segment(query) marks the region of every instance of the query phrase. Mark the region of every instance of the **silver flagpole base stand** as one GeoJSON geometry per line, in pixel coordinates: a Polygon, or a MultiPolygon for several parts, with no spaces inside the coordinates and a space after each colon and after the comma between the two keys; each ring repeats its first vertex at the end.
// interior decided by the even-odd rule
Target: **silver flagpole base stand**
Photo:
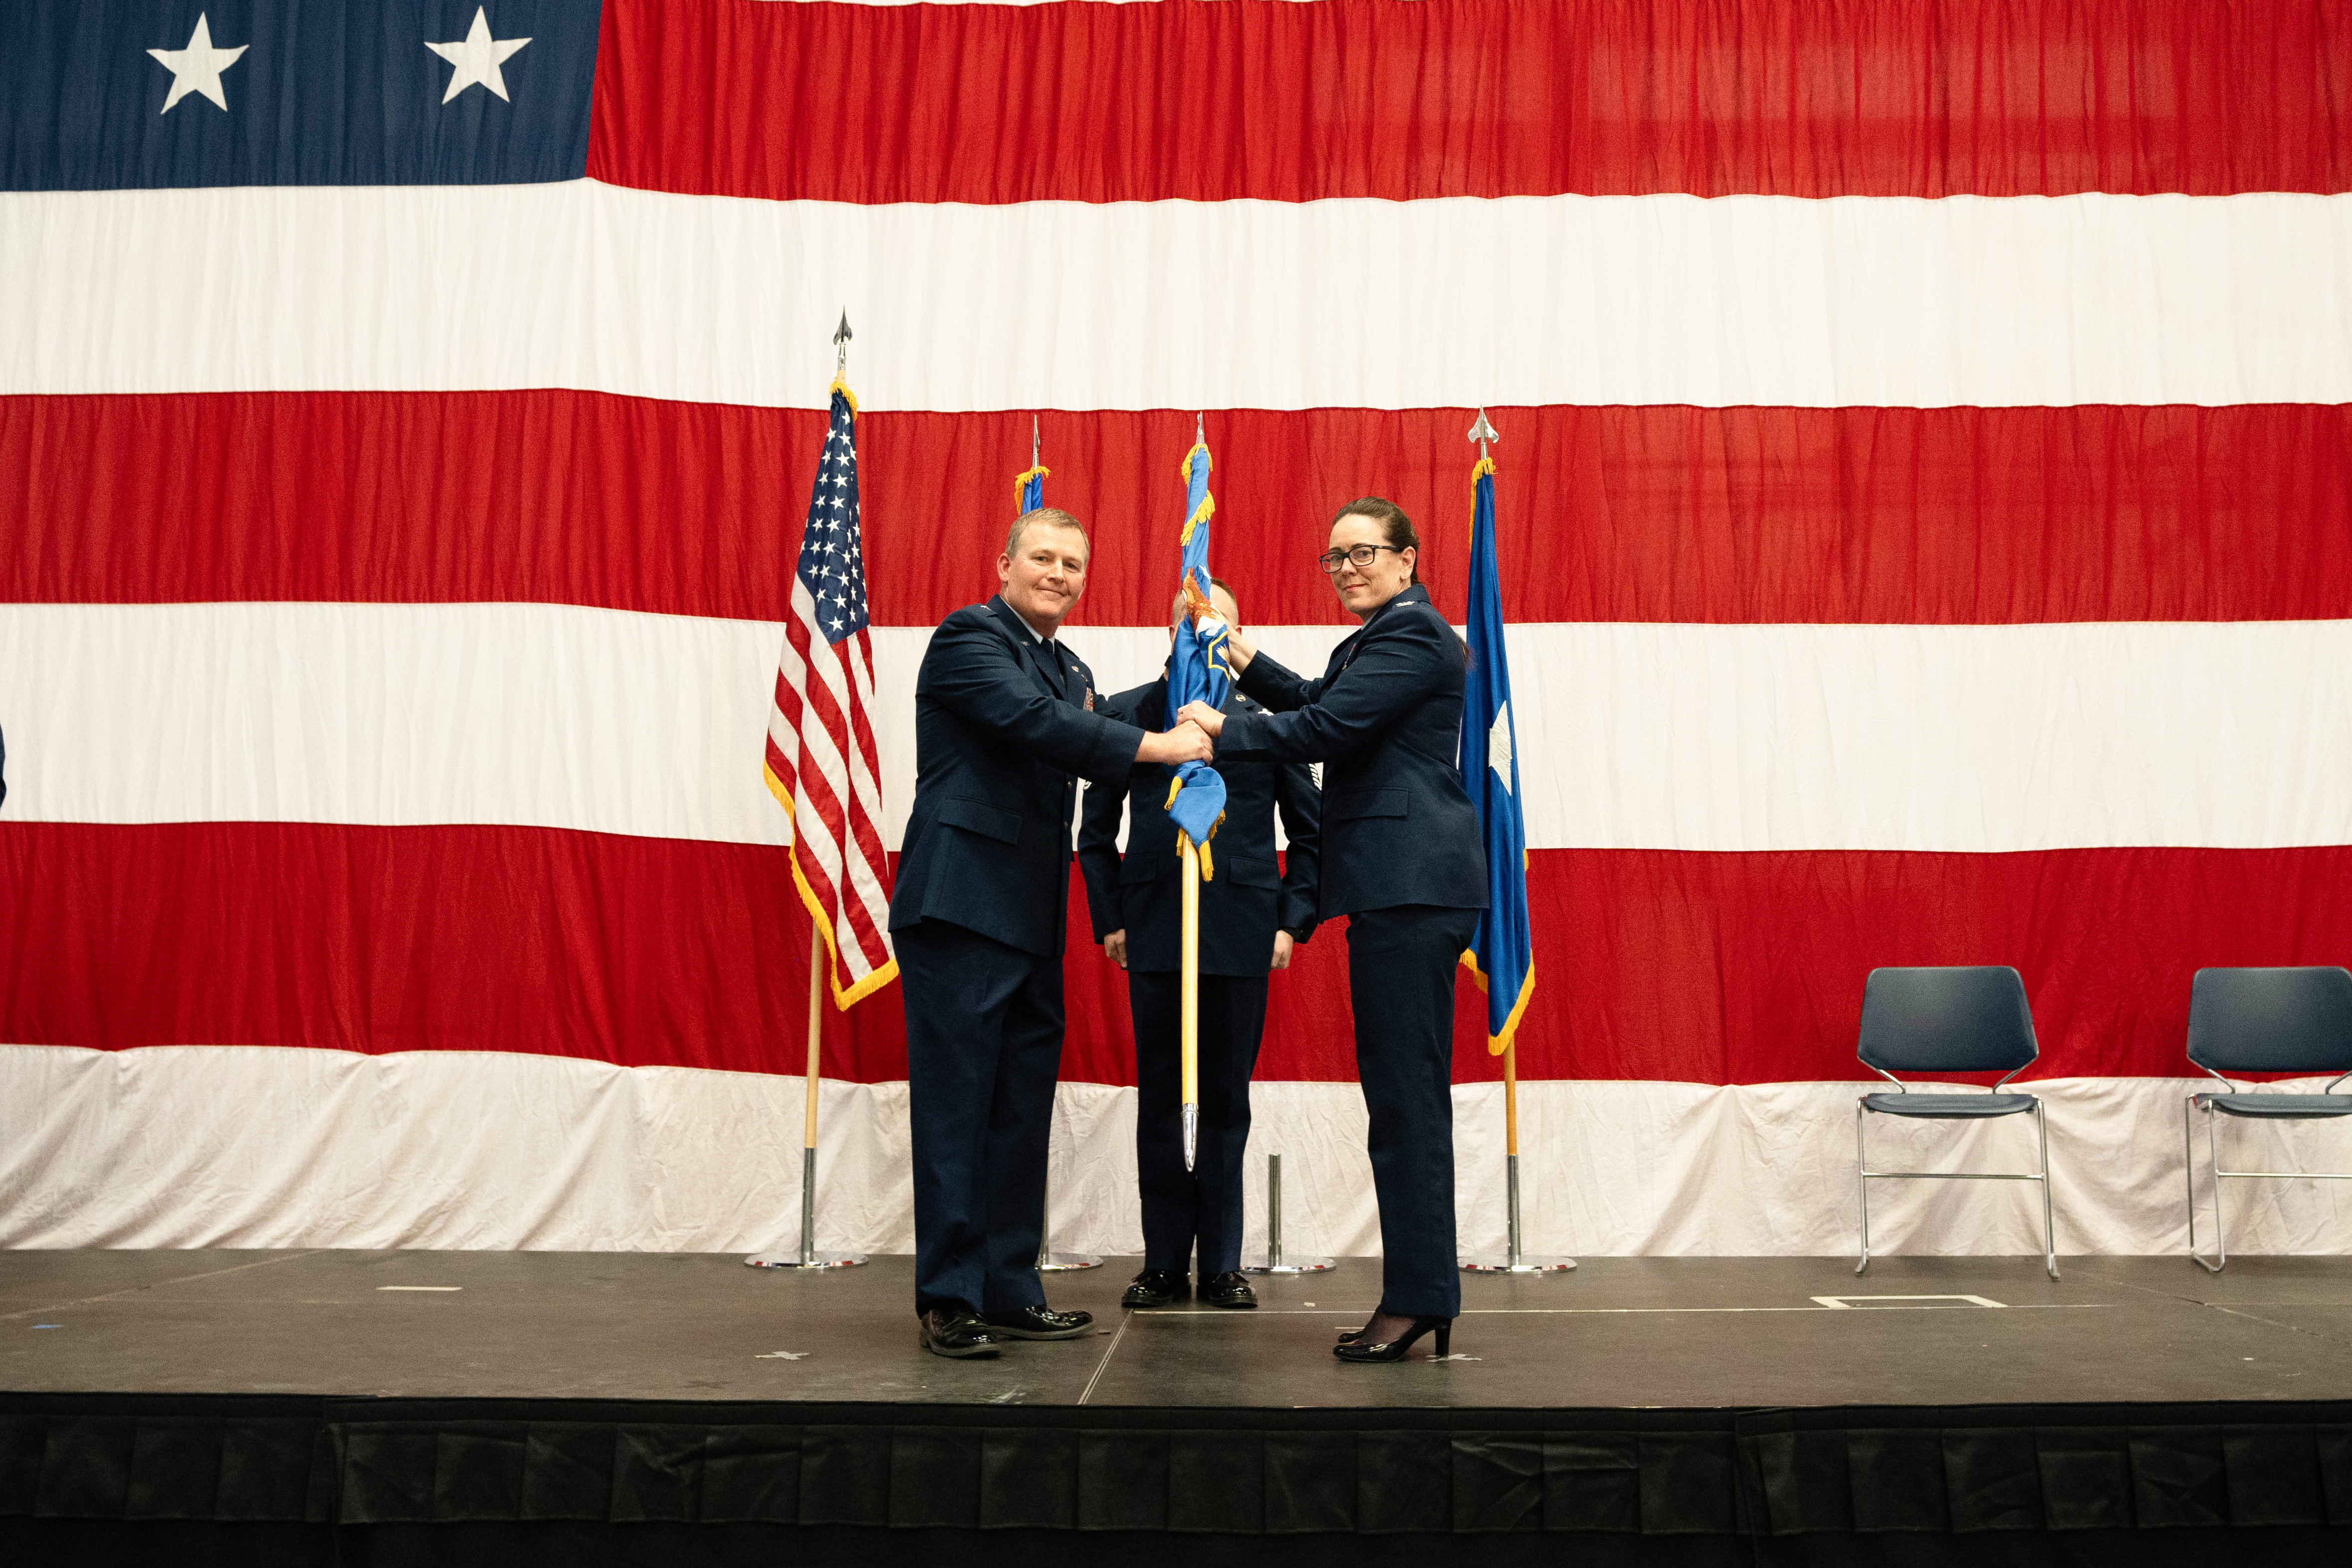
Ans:
{"type": "Polygon", "coordinates": [[[1507,1250],[1501,1257],[1486,1256],[1459,1259],[1459,1268],[1465,1272],[1520,1274],[1564,1273],[1579,1267],[1573,1258],[1555,1256],[1529,1256],[1522,1253],[1518,1169],[1518,1155],[1507,1156],[1507,1250]]]}
{"type": "Polygon", "coordinates": [[[1286,1257],[1282,1246],[1281,1155],[1275,1153],[1268,1155],[1269,1181],[1269,1222],[1267,1252],[1258,1258],[1243,1263],[1244,1272],[1281,1275],[1312,1273],[1331,1270],[1336,1265],[1332,1258],[1321,1257],[1286,1257]]]}
{"type": "Polygon", "coordinates": [[[1051,1245],[1050,1218],[1050,1193],[1049,1189],[1045,1207],[1046,1221],[1041,1224],[1041,1246],[1035,1266],[1040,1273],[1086,1270],[1101,1267],[1103,1259],[1096,1255],[1052,1250],[1051,1245]]]}
{"type": "Polygon", "coordinates": [[[819,1251],[814,1245],[814,1202],[815,1149],[803,1148],[803,1188],[801,1242],[796,1252],[779,1249],[755,1254],[744,1259],[747,1266],[761,1268],[837,1268],[863,1265],[867,1260],[863,1253],[819,1251]]]}

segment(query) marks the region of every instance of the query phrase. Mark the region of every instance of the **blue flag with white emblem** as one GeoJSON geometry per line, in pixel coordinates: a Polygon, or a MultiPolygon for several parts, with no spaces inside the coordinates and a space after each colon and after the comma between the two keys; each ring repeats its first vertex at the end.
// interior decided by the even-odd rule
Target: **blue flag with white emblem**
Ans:
{"type": "MultiPolygon", "coordinates": [[[[1185,521],[1180,535],[1181,590],[1189,609],[1202,613],[1198,620],[1189,614],[1177,627],[1169,668],[1167,708],[1171,719],[1187,702],[1199,701],[1221,710],[1228,696],[1231,676],[1224,648],[1228,627],[1213,616],[1208,552],[1214,502],[1208,489],[1212,458],[1204,442],[1196,441],[1180,468],[1187,486],[1185,521]]],[[[1223,816],[1227,792],[1222,776],[1207,763],[1192,762],[1179,766],[1166,809],[1178,826],[1200,848],[1203,878],[1214,876],[1208,845],[1223,816]]]]}
{"type": "Polygon", "coordinates": [[[1462,782],[1478,816],[1488,870],[1489,901],[1465,959],[1486,994],[1490,1053],[1507,1050],[1533,990],[1531,939],[1527,893],[1525,837],[1496,550],[1493,462],[1483,456],[1474,471],[1475,498],[1468,584],[1467,638],[1471,651],[1459,760],[1462,782]]]}

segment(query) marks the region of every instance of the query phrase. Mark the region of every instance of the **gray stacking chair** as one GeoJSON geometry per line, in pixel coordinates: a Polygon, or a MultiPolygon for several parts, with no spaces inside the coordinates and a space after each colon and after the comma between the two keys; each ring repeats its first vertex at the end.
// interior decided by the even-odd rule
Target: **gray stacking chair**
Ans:
{"type": "Polygon", "coordinates": [[[2253,1119],[2304,1120],[2352,1116],[2352,1096],[2334,1092],[2352,1072],[2352,973],[2339,966],[2199,969],[2193,979],[2188,1037],[2189,1060],[2221,1083],[2223,1090],[2194,1092],[2184,1104],[2184,1155],[2188,1187],[2189,1254],[2200,1266],[2216,1274],[2227,1266],[2226,1243],[2222,1231],[2221,1183],[2226,1179],[2352,1180],[2347,1173],[2224,1170],[2219,1158],[2217,1114],[2253,1119]],[[2216,1259],[2210,1262],[2196,1250],[2192,1125],[2199,1110],[2205,1111],[2214,1185],[2216,1259]],[[2339,1074],[2321,1094],[2236,1090],[2222,1075],[2227,1071],[2339,1074]]]}
{"type": "Polygon", "coordinates": [[[2045,1111],[2039,1095],[2003,1092],[2009,1081],[2039,1057],[2028,1000],[2018,971],[2007,966],[1875,968],[1867,978],[1858,1047],[1859,1060],[1895,1086],[1895,1091],[1864,1094],[1857,1101],[1857,1161],[1861,1198],[1862,1254],[1856,1275],[1870,1266],[1868,1182],[1887,1179],[2029,1181],[2041,1184],[2045,1237],[2045,1268],[2053,1280],[2060,1276],[2055,1261],[2045,1111]],[[1980,1120],[2029,1112],[2034,1117],[2042,1152],[2038,1173],[1874,1172],[1868,1168],[1864,1131],[1870,1113],[1938,1120],[1980,1120]],[[1914,1093],[1893,1075],[1895,1070],[1937,1074],[1999,1070],[2006,1075],[1987,1093],[1914,1093]]]}

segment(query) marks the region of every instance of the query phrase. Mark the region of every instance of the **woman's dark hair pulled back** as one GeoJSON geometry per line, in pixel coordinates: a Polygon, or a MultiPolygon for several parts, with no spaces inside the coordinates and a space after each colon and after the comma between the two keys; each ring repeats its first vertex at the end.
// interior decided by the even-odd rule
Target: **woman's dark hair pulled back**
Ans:
{"type": "MultiPolygon", "coordinates": [[[[1393,502],[1379,497],[1362,497],[1340,506],[1333,514],[1332,524],[1348,515],[1364,516],[1380,523],[1383,532],[1383,542],[1394,549],[1412,548],[1415,552],[1415,563],[1409,582],[1414,584],[1420,584],[1419,566],[1422,555],[1422,543],[1408,515],[1393,502]]],[[[1471,662],[1472,655],[1468,644],[1456,637],[1465,667],[1471,662]]]]}

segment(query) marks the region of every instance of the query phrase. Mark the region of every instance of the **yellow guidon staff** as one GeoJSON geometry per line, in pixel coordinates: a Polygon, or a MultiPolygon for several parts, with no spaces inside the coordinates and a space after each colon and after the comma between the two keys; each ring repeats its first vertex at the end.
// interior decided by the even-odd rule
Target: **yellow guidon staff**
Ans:
{"type": "MultiPolygon", "coordinates": [[[[1180,951],[1181,1130],[1186,1170],[1195,1166],[1199,1120],[1198,1060],[1199,920],[1201,883],[1214,877],[1210,842],[1223,819],[1226,796],[1223,780],[1209,763],[1192,761],[1177,768],[1166,808],[1179,828],[1181,891],[1180,951]]],[[[1195,440],[1179,469],[1187,485],[1185,518],[1181,533],[1181,590],[1188,612],[1175,639],[1170,660],[1167,709],[1172,715],[1192,700],[1222,709],[1230,689],[1231,673],[1225,656],[1226,626],[1216,615],[1209,595],[1208,542],[1214,503],[1207,486],[1212,465],[1202,417],[1196,415],[1195,440]]]]}

